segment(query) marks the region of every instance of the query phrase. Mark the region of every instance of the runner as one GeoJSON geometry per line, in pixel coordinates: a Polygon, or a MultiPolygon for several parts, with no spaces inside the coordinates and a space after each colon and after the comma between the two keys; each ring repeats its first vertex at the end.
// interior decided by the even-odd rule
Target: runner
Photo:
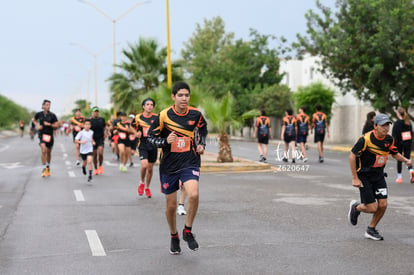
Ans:
{"type": "MultiPolygon", "coordinates": [[[[134,134],[129,134],[130,144],[130,153],[128,157],[130,162],[129,167],[133,167],[134,166],[133,159],[137,151],[138,141],[138,137],[134,134]]],[[[138,128],[135,117],[134,113],[129,115],[129,120],[131,127],[132,127],[136,130],[137,130],[137,126],[138,128]]]]}
{"type": "Polygon", "coordinates": [[[30,138],[33,142],[34,139],[35,134],[36,136],[37,131],[35,123],[31,120],[30,123],[30,138]]]}
{"type": "Polygon", "coordinates": [[[177,82],[173,87],[172,92],[173,106],[163,110],[151,126],[148,134],[149,136],[148,141],[157,147],[161,147],[163,153],[160,162],[160,174],[161,188],[166,198],[166,216],[171,234],[171,239],[170,254],[181,254],[180,242],[176,226],[177,191],[179,190],[180,179],[185,187],[188,199],[187,215],[183,232],[183,240],[187,242],[189,249],[193,250],[197,250],[199,246],[192,233],[192,228],[198,207],[199,197],[200,154],[203,154],[206,143],[207,129],[207,124],[202,114],[198,109],[188,106],[190,97],[190,87],[184,82],[177,82]],[[194,131],[197,126],[200,136],[200,142],[196,148],[194,140],[194,131]]]}
{"type": "Polygon", "coordinates": [[[365,233],[365,237],[377,241],[384,239],[377,230],[376,227],[386,211],[388,191],[384,175],[384,170],[389,154],[396,160],[404,162],[407,166],[411,166],[411,160],[404,157],[398,152],[392,136],[387,134],[389,132],[391,121],[387,115],[383,114],[378,114],[374,120],[374,130],[363,135],[357,142],[352,149],[349,158],[350,167],[352,175],[352,186],[359,188],[360,193],[361,203],[354,200],[350,202],[350,208],[348,214],[348,218],[350,223],[355,226],[357,223],[360,212],[369,213],[373,214],[371,221],[365,233]]]}
{"type": "Polygon", "coordinates": [[[90,182],[92,179],[92,169],[93,151],[93,147],[95,143],[93,137],[94,133],[91,129],[91,120],[87,118],[84,122],[84,128],[76,135],[75,139],[75,143],[80,144],[80,155],[83,161],[82,164],[82,171],[84,175],[87,175],[86,166],[87,164],[88,166],[89,173],[87,181],[90,182]]]}
{"type": "Polygon", "coordinates": [[[150,190],[150,185],[153,173],[153,167],[157,159],[157,148],[153,145],[147,141],[148,131],[151,125],[158,116],[157,114],[152,113],[155,106],[155,101],[151,98],[145,98],[142,103],[143,112],[137,115],[135,119],[137,125],[138,137],[140,137],[139,147],[138,147],[141,164],[140,175],[140,182],[138,188],[138,195],[142,196],[145,190],[145,195],[149,198],[153,197],[150,190]]]}
{"type": "Polygon", "coordinates": [[[19,123],[20,132],[20,136],[23,137],[24,133],[25,122],[24,120],[20,120],[19,123]]]}
{"type": "Polygon", "coordinates": [[[42,172],[42,177],[50,176],[51,174],[50,168],[51,158],[51,152],[53,147],[54,141],[54,129],[58,129],[59,125],[58,119],[54,113],[50,112],[50,108],[51,102],[45,99],[42,104],[43,111],[36,113],[32,121],[35,125],[38,130],[39,136],[39,143],[41,150],[41,159],[43,167],[42,172]]]}
{"type": "Polygon", "coordinates": [[[258,141],[259,161],[262,162],[266,162],[267,158],[267,147],[269,140],[270,137],[271,139],[271,129],[270,120],[266,115],[266,114],[265,110],[261,110],[261,115],[257,118],[254,136],[257,137],[258,141]]]}
{"type": "Polygon", "coordinates": [[[75,115],[71,118],[71,124],[72,128],[73,140],[75,144],[75,149],[76,165],[78,166],[80,165],[79,156],[79,150],[80,144],[75,142],[75,138],[79,132],[83,129],[85,120],[85,117],[81,115],[81,111],[80,109],[76,109],[75,111],[75,115]]]}
{"type": "Polygon", "coordinates": [[[303,107],[299,108],[299,112],[296,116],[298,130],[297,133],[297,144],[298,142],[300,147],[301,153],[301,157],[304,162],[307,162],[308,160],[306,153],[306,145],[309,127],[310,123],[310,119],[308,115],[304,112],[306,107],[302,106],[303,107]]]}
{"type": "MultiPolygon", "coordinates": [[[[412,138],[413,134],[412,127],[409,116],[405,109],[406,108],[399,107],[397,113],[398,120],[395,123],[392,130],[392,135],[394,138],[397,149],[400,154],[403,154],[404,157],[410,159],[411,153],[412,138]]],[[[403,183],[402,174],[402,165],[401,161],[397,161],[397,176],[396,183],[403,183]]],[[[410,174],[410,182],[414,184],[414,171],[412,167],[408,167],[410,174]]]]}
{"type": "Polygon", "coordinates": [[[286,109],[285,114],[283,118],[281,133],[281,140],[284,141],[285,145],[285,153],[283,159],[284,162],[288,162],[289,156],[289,145],[291,149],[292,163],[295,163],[296,151],[295,145],[297,129],[297,123],[295,118],[293,115],[293,110],[291,109],[286,109]]]}
{"type": "Polygon", "coordinates": [[[105,129],[106,124],[105,119],[99,116],[99,107],[95,106],[92,109],[92,115],[90,120],[91,122],[91,129],[93,132],[93,139],[95,143],[93,147],[93,157],[94,169],[94,175],[103,174],[104,172],[103,166],[104,152],[105,129]]]}
{"type": "Polygon", "coordinates": [[[120,119],[121,119],[117,124],[117,128],[119,137],[118,142],[118,147],[120,158],[120,163],[119,170],[122,172],[127,172],[128,170],[126,166],[127,161],[130,154],[130,143],[129,134],[133,134],[131,126],[129,122],[126,117],[126,113],[124,112],[120,112],[120,119]]]}
{"type": "Polygon", "coordinates": [[[316,104],[316,113],[313,114],[312,119],[312,125],[311,134],[314,128],[315,129],[314,140],[315,143],[317,143],[319,155],[319,162],[322,163],[324,162],[323,153],[323,144],[325,136],[325,130],[327,133],[329,139],[330,135],[329,128],[327,120],[327,116],[322,111],[321,113],[322,107],[319,103],[317,106],[316,104]]]}

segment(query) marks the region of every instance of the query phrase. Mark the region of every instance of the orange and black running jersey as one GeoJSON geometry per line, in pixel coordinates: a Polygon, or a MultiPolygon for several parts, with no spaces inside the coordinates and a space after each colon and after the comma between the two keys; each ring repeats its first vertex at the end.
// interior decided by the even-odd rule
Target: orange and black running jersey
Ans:
{"type": "Polygon", "coordinates": [[[317,111],[319,112],[314,113],[312,117],[312,123],[314,129],[315,127],[315,133],[322,134],[324,134],[327,123],[327,116],[323,112],[317,111]]]}
{"type": "Polygon", "coordinates": [[[142,135],[140,140],[145,142],[148,136],[148,130],[149,130],[151,125],[155,120],[158,116],[158,114],[152,113],[147,117],[143,113],[139,113],[141,114],[136,115],[135,119],[135,123],[137,131],[141,131],[142,135]]]}
{"type": "Polygon", "coordinates": [[[387,135],[381,139],[377,138],[374,131],[371,131],[360,137],[357,142],[352,149],[352,153],[356,154],[357,160],[357,172],[382,171],[387,161],[388,157],[390,153],[394,155],[398,153],[397,147],[394,144],[394,139],[391,135],[387,135]]]}
{"type": "Polygon", "coordinates": [[[73,130],[76,132],[78,132],[82,130],[84,122],[85,122],[85,117],[83,116],[75,117],[74,115],[71,119],[71,123],[73,126],[73,130]]]}
{"type": "Polygon", "coordinates": [[[155,118],[148,132],[148,142],[149,142],[157,147],[161,147],[163,152],[160,162],[160,172],[167,173],[174,173],[184,168],[193,167],[200,167],[200,157],[196,150],[196,146],[194,138],[195,129],[198,128],[199,140],[199,144],[205,146],[207,133],[207,123],[199,110],[192,107],[187,107],[187,112],[183,114],[176,113],[173,106],[161,111],[159,116],[155,118]],[[175,132],[177,135],[177,141],[171,144],[167,144],[167,137],[171,132],[175,132]]]}
{"type": "Polygon", "coordinates": [[[119,138],[123,140],[128,138],[129,133],[129,129],[131,127],[130,123],[129,121],[121,122],[123,121],[118,121],[117,123],[117,127],[119,138]],[[128,130],[124,131],[126,130],[121,129],[121,127],[126,128],[128,129],[128,130]]]}
{"type": "Polygon", "coordinates": [[[309,116],[305,114],[298,114],[297,113],[296,118],[298,129],[298,135],[307,135],[308,133],[309,126],[310,122],[309,116]]]}

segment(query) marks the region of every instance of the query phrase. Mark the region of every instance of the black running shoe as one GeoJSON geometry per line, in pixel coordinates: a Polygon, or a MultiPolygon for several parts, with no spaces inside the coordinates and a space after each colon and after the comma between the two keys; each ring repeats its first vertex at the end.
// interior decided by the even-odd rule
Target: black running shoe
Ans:
{"type": "Polygon", "coordinates": [[[191,232],[191,231],[184,229],[183,232],[183,240],[187,242],[188,246],[188,248],[194,251],[198,250],[199,246],[197,242],[194,237],[194,236],[191,232]]]}
{"type": "Polygon", "coordinates": [[[352,200],[350,203],[349,207],[348,218],[349,222],[353,225],[357,225],[358,217],[360,214],[360,213],[356,208],[359,204],[356,200],[352,200]]]}
{"type": "Polygon", "coordinates": [[[82,172],[85,176],[87,174],[86,167],[84,166],[82,166],[82,172]]]}
{"type": "Polygon", "coordinates": [[[324,162],[324,158],[323,157],[319,157],[319,162],[322,163],[324,162]]]}
{"type": "Polygon", "coordinates": [[[378,231],[374,228],[368,227],[366,232],[365,233],[365,238],[371,239],[377,241],[384,240],[383,236],[380,235],[378,231]]]}
{"type": "Polygon", "coordinates": [[[89,175],[88,178],[88,182],[91,182],[92,180],[92,175],[89,175]]]}
{"type": "Polygon", "coordinates": [[[170,249],[169,253],[173,255],[177,255],[181,253],[180,242],[180,240],[178,234],[175,236],[171,236],[171,242],[170,249]]]}
{"type": "Polygon", "coordinates": [[[129,167],[133,167],[134,165],[134,163],[132,161],[129,166],[129,167]]]}
{"type": "Polygon", "coordinates": [[[288,159],[286,158],[281,159],[284,161],[282,162],[288,162],[288,159]]]}

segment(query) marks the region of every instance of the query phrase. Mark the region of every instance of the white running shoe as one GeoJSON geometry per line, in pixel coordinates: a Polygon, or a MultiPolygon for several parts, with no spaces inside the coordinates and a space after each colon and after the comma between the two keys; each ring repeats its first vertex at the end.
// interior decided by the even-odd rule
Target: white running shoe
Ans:
{"type": "Polygon", "coordinates": [[[183,205],[179,205],[177,208],[177,215],[186,215],[187,213],[183,205]]]}
{"type": "Polygon", "coordinates": [[[80,161],[78,160],[76,160],[76,166],[79,166],[80,165],[80,161]]]}

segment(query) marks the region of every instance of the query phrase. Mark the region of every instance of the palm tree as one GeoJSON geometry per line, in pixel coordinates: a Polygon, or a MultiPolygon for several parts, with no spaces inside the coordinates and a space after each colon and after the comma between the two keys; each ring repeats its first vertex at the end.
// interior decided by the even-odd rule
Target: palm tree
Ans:
{"type": "MultiPolygon", "coordinates": [[[[122,52],[127,59],[117,66],[122,71],[114,74],[109,78],[111,91],[111,99],[114,103],[116,109],[123,110],[127,112],[131,112],[135,110],[140,110],[141,106],[138,100],[145,93],[158,87],[162,81],[166,81],[167,77],[166,54],[167,56],[166,47],[159,49],[158,43],[153,39],[148,39],[140,38],[138,44],[134,45],[129,44],[128,49],[124,49],[122,52]]],[[[173,76],[176,80],[181,79],[180,75],[177,70],[173,70],[173,76]]],[[[173,68],[176,69],[178,65],[174,63],[173,68]]]]}
{"type": "Polygon", "coordinates": [[[230,126],[240,127],[240,122],[235,120],[233,116],[233,112],[232,108],[234,101],[232,94],[229,91],[222,99],[218,100],[215,99],[203,100],[203,108],[205,112],[206,116],[211,125],[219,131],[219,149],[218,153],[217,162],[233,162],[233,159],[227,131],[230,126]]]}

